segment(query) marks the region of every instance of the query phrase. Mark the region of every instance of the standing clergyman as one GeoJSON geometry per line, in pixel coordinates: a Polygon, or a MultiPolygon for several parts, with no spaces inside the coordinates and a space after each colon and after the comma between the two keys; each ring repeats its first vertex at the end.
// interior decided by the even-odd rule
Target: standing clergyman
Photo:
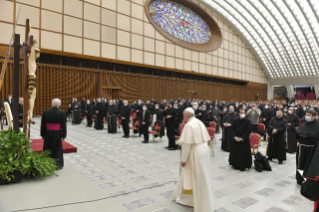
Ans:
{"type": "Polygon", "coordinates": [[[178,182],[172,197],[177,203],[188,206],[194,207],[194,212],[214,212],[213,201],[213,191],[211,166],[210,157],[210,153],[208,145],[208,141],[210,141],[210,137],[205,126],[201,121],[194,117],[196,112],[191,108],[187,108],[183,113],[186,124],[182,132],[179,142],[182,148],[181,159],[181,165],[183,168],[183,172],[178,182]]]}
{"type": "Polygon", "coordinates": [[[64,165],[63,154],[62,142],[65,138],[67,133],[66,124],[66,115],[64,111],[59,110],[61,103],[61,99],[52,99],[52,108],[43,112],[41,122],[41,136],[44,140],[43,151],[49,149],[51,152],[51,157],[57,160],[57,169],[62,169],[64,165]]]}

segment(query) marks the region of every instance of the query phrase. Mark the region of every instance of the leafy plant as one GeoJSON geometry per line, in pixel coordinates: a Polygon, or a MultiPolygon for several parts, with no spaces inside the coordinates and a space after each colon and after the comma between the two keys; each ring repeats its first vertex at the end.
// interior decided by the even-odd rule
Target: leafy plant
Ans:
{"type": "Polygon", "coordinates": [[[55,160],[49,157],[50,152],[46,151],[40,154],[34,153],[30,144],[29,139],[23,132],[16,132],[10,128],[6,131],[0,131],[0,178],[5,179],[9,182],[14,178],[13,171],[19,171],[24,174],[27,174],[33,176],[37,176],[44,177],[50,174],[57,175],[53,172],[56,170],[56,165],[55,160]]]}

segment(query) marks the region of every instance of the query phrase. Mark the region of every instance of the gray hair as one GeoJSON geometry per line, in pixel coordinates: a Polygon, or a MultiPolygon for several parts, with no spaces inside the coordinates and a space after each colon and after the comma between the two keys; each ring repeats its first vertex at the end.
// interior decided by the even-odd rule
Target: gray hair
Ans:
{"type": "Polygon", "coordinates": [[[59,108],[61,104],[61,100],[57,98],[56,98],[52,100],[52,106],[58,108],[59,108]]]}

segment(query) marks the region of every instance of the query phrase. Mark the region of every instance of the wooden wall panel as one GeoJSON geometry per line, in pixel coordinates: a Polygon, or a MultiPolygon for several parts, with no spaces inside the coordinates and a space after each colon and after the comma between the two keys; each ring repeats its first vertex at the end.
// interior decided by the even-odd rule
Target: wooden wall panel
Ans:
{"type": "MultiPolygon", "coordinates": [[[[267,99],[267,85],[250,83],[246,86],[239,86],[200,81],[164,77],[103,70],[81,68],[43,64],[38,64],[37,74],[37,95],[34,112],[35,115],[41,115],[43,111],[51,107],[51,102],[53,98],[60,98],[62,102],[61,110],[67,110],[71,97],[77,97],[79,101],[84,97],[91,99],[99,97],[110,99],[112,96],[112,89],[101,88],[104,86],[120,87],[123,88],[119,91],[120,97],[128,100],[131,103],[139,98],[145,102],[154,98],[155,100],[184,98],[188,100],[192,97],[191,91],[195,91],[198,99],[222,100],[247,101],[255,101],[257,92],[260,94],[259,99],[267,99]]],[[[13,90],[13,86],[12,79],[13,67],[12,63],[8,63],[5,79],[0,94],[2,103],[13,90]]],[[[20,65],[20,96],[22,92],[21,83],[22,85],[22,65],[20,65]]],[[[0,61],[0,68],[2,65],[2,61],[0,61]]]]}

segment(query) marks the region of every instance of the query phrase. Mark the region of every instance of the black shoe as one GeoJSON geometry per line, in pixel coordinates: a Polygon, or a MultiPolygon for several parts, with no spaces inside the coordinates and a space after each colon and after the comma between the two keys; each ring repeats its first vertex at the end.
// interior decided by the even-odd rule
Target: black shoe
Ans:
{"type": "Polygon", "coordinates": [[[124,138],[127,136],[124,136],[126,135],[122,136],[124,138]]]}
{"type": "Polygon", "coordinates": [[[124,138],[129,138],[129,136],[124,136],[124,138]]]}
{"type": "Polygon", "coordinates": [[[143,143],[149,143],[149,141],[143,141],[143,143]]]}
{"type": "Polygon", "coordinates": [[[272,159],[271,158],[267,158],[268,161],[272,161],[272,159]]]}
{"type": "Polygon", "coordinates": [[[62,167],[57,167],[56,170],[60,170],[64,168],[62,167]]]}
{"type": "Polygon", "coordinates": [[[278,164],[283,164],[283,162],[281,161],[279,161],[278,164]]]}
{"type": "Polygon", "coordinates": [[[168,146],[166,147],[165,148],[165,149],[169,149],[171,147],[168,146]]]}
{"type": "Polygon", "coordinates": [[[168,150],[177,150],[177,148],[168,148],[168,150]]]}
{"type": "Polygon", "coordinates": [[[245,171],[245,168],[240,168],[240,171],[245,171]]]}

